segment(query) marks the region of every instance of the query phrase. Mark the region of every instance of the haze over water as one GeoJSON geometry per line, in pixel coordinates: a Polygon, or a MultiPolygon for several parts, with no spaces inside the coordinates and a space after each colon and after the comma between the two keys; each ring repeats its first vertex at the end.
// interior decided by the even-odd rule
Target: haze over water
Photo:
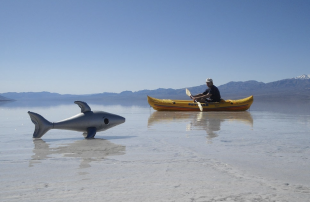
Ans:
{"type": "Polygon", "coordinates": [[[42,201],[46,200],[63,201],[227,201],[310,201],[310,195],[310,132],[310,116],[309,103],[302,104],[255,102],[249,111],[239,112],[183,112],[155,111],[148,106],[103,105],[88,103],[92,110],[102,110],[126,117],[125,123],[103,132],[97,133],[94,140],[85,140],[81,132],[58,130],[50,130],[40,139],[33,140],[34,125],[26,112],[33,111],[54,122],[70,117],[80,112],[80,108],[72,102],[46,106],[32,105],[18,102],[2,103],[0,107],[0,156],[0,195],[2,201],[42,201]]]}

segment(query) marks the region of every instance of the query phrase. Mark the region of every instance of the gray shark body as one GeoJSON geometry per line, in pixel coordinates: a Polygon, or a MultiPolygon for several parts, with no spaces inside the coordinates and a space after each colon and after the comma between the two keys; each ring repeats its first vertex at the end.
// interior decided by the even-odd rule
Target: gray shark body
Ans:
{"type": "Polygon", "coordinates": [[[74,103],[79,105],[81,109],[81,113],[67,119],[57,122],[50,122],[40,115],[36,113],[28,111],[29,117],[30,115],[31,120],[35,125],[35,130],[33,134],[33,138],[41,138],[45,133],[51,129],[60,129],[78,131],[83,132],[84,137],[88,139],[93,138],[96,134],[96,132],[103,131],[125,122],[125,118],[118,115],[112,114],[107,112],[99,111],[91,111],[91,108],[85,102],[79,101],[75,101],[74,103]]]}

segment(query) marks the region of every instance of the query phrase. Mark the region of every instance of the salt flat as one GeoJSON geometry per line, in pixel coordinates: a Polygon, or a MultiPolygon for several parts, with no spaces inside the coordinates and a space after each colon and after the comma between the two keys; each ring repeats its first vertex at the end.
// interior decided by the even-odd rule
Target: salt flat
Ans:
{"type": "Polygon", "coordinates": [[[26,111],[35,111],[50,121],[58,121],[78,113],[80,109],[74,104],[64,104],[52,106],[19,106],[15,104],[0,105],[0,182],[0,201],[173,201],[310,201],[310,175],[308,171],[310,151],[310,114],[305,110],[291,110],[265,108],[258,104],[246,112],[157,112],[146,106],[98,105],[88,104],[94,109],[118,114],[127,118],[125,123],[109,130],[95,134],[97,139],[85,140],[81,134],[73,131],[51,130],[40,139],[32,139],[34,127],[26,111]]]}

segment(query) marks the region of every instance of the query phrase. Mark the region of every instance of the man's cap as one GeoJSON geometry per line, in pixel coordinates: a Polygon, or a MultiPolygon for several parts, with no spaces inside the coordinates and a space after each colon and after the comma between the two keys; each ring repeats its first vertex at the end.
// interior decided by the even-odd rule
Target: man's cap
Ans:
{"type": "Polygon", "coordinates": [[[207,78],[206,81],[206,83],[210,83],[209,82],[213,83],[213,80],[211,78],[207,78]]]}

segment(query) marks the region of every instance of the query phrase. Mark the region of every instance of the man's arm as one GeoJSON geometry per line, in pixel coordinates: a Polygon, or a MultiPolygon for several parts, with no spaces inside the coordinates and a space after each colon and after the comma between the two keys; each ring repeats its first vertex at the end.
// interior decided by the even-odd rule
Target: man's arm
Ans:
{"type": "Polygon", "coordinates": [[[196,95],[192,95],[192,97],[199,97],[205,95],[202,93],[196,95]]]}
{"type": "Polygon", "coordinates": [[[208,94],[204,94],[200,93],[202,94],[198,94],[194,96],[192,96],[193,101],[196,101],[194,100],[198,99],[205,98],[203,99],[209,98],[213,95],[209,93],[208,94]]]}
{"type": "Polygon", "coordinates": [[[200,98],[209,98],[213,95],[209,93],[207,94],[203,95],[205,94],[198,94],[192,97],[197,99],[200,98]]]}

